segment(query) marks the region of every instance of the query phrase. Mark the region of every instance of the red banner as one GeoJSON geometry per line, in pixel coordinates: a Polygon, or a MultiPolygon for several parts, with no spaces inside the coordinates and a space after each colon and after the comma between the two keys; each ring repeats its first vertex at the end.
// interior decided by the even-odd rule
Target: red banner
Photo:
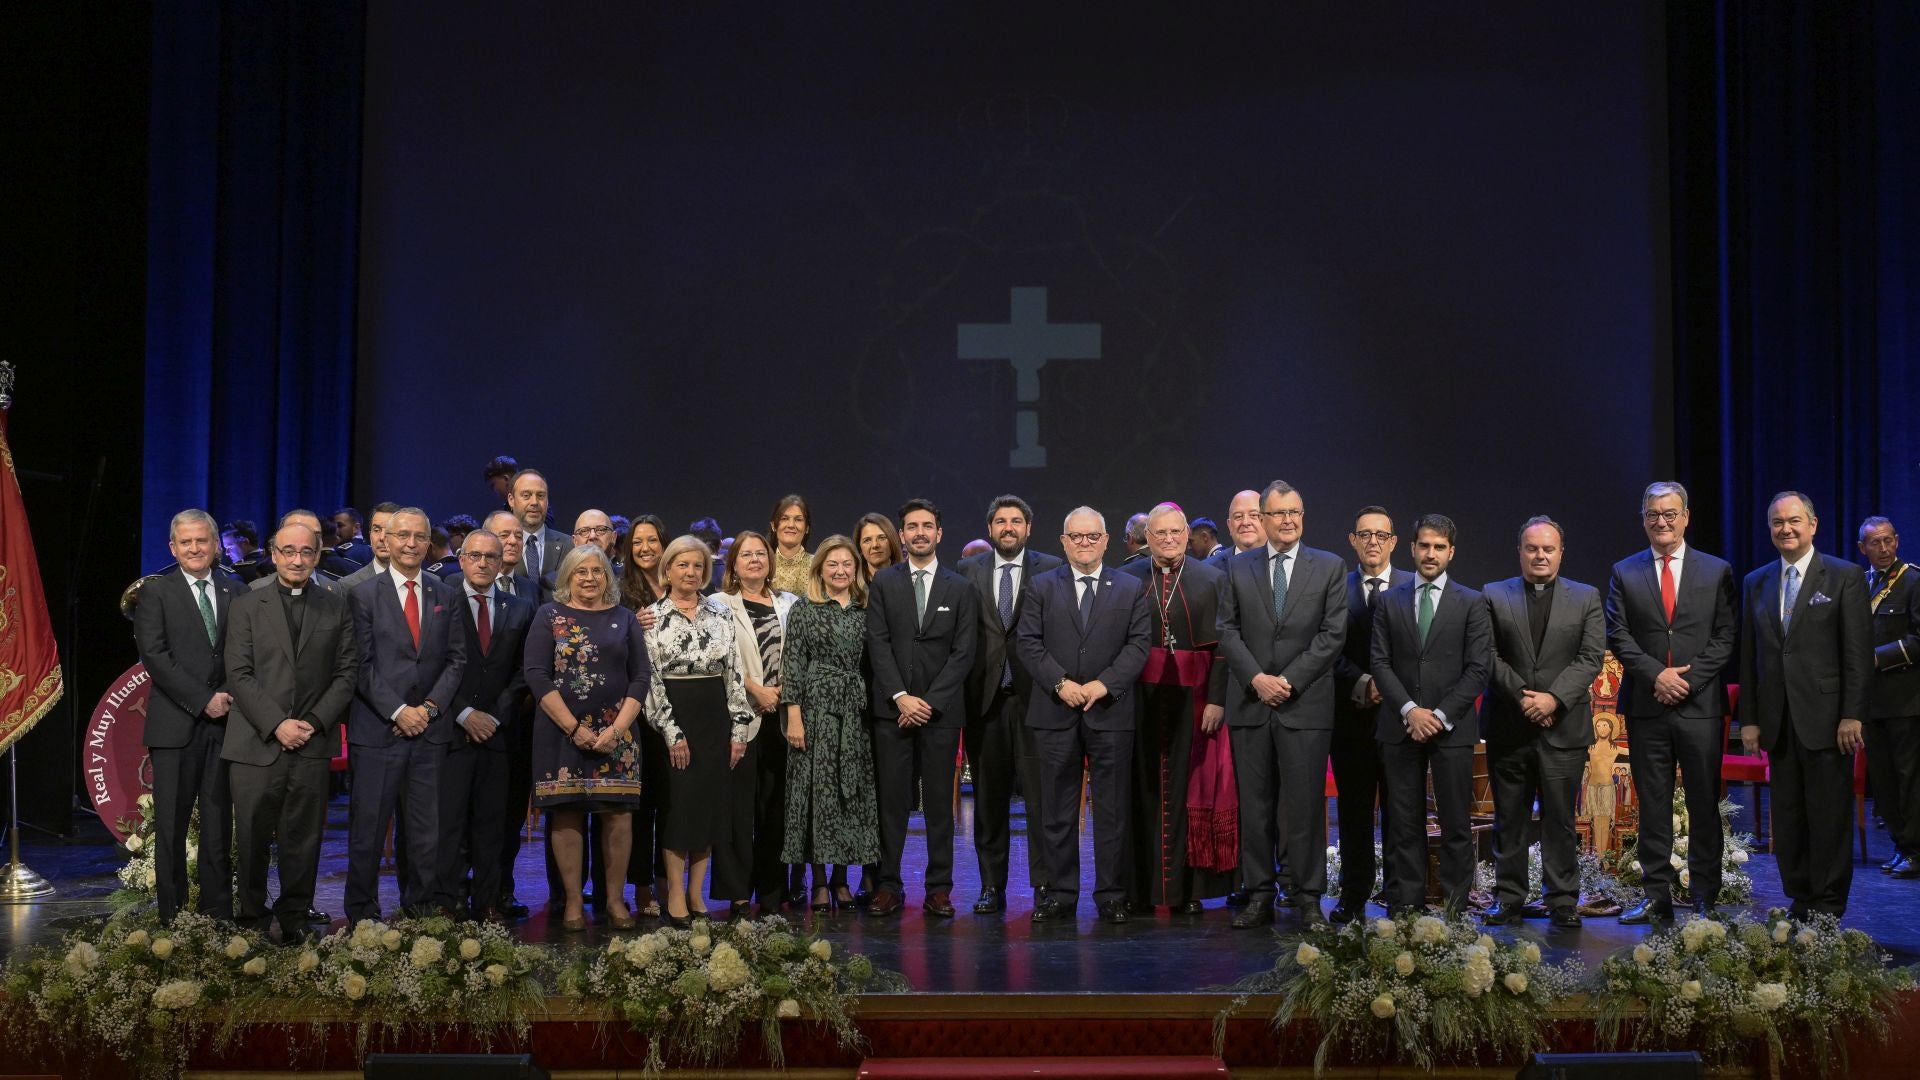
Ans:
{"type": "Polygon", "coordinates": [[[0,481],[0,752],[26,733],[56,704],[63,690],[59,657],[5,427],[5,413],[0,411],[0,461],[4,461],[5,475],[0,481]]]}

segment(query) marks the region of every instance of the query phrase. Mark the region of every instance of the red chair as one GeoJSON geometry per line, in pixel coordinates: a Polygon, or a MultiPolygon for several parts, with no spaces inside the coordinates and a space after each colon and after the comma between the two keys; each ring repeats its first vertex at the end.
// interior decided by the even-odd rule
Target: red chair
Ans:
{"type": "Polygon", "coordinates": [[[1853,769],[1853,790],[1856,815],[1856,824],[1861,860],[1868,861],[1866,799],[1866,752],[1864,748],[1854,754],[1853,769]]]}
{"type": "MultiPolygon", "coordinates": [[[[1763,750],[1759,755],[1723,753],[1721,793],[1723,799],[1729,783],[1744,783],[1756,788],[1770,784],[1770,765],[1763,750]]],[[[1728,697],[1728,711],[1725,718],[1727,745],[1732,746],[1736,739],[1736,720],[1739,685],[1729,685],[1727,689],[1728,697]]],[[[1769,802],[1767,826],[1768,848],[1772,834],[1771,815],[1771,802],[1769,802]]],[[[1754,804],[1758,807],[1758,793],[1756,789],[1754,804]]]]}

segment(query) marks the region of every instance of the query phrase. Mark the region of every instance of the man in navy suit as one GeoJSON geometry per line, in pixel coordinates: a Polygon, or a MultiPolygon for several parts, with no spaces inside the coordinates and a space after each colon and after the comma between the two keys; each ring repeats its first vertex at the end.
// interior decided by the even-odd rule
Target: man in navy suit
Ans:
{"type": "Polygon", "coordinates": [[[1029,585],[1017,630],[1016,653],[1035,683],[1026,716],[1041,758],[1041,835],[1049,871],[1047,893],[1031,914],[1035,923],[1073,918],[1081,881],[1077,823],[1083,764],[1091,782],[1094,813],[1095,901],[1099,916],[1108,922],[1126,923],[1124,826],[1129,802],[1135,703],[1130,695],[1147,659],[1151,620],[1145,589],[1140,580],[1102,566],[1108,542],[1103,515],[1084,505],[1067,515],[1062,540],[1068,564],[1037,575],[1029,585]]]}
{"type": "Polygon", "coordinates": [[[440,839],[440,785],[445,759],[460,735],[447,709],[460,686],[469,647],[458,607],[464,600],[446,583],[421,571],[432,527],[424,511],[406,506],[392,513],[384,532],[390,569],[354,587],[348,598],[361,662],[349,725],[352,795],[349,818],[349,861],[345,895],[348,923],[379,917],[378,874],[387,828],[402,805],[406,819],[399,831],[406,849],[400,884],[401,907],[408,915],[423,916],[434,911],[440,839]]]}
{"type": "Polygon", "coordinates": [[[1241,871],[1249,900],[1231,924],[1242,929],[1272,924],[1276,887],[1274,852],[1279,851],[1292,876],[1294,908],[1307,926],[1326,922],[1320,906],[1326,879],[1325,777],[1335,721],[1333,664],[1342,651],[1348,620],[1345,566],[1338,556],[1303,545],[1304,505],[1300,491],[1277,479],[1262,491],[1260,504],[1266,543],[1230,556],[1219,609],[1219,649],[1233,677],[1227,692],[1227,710],[1239,800],[1241,871]]]}
{"type": "Polygon", "coordinates": [[[982,890],[972,909],[979,914],[1004,913],[1011,839],[1010,806],[1016,773],[1025,800],[1028,826],[1027,864],[1036,902],[1048,879],[1037,840],[1039,778],[1037,748],[1023,718],[1032,693],[1032,678],[1016,654],[1015,637],[1027,583],[1039,574],[1063,564],[1061,559],[1028,548],[1033,510],[1022,498],[1010,494],[997,497],[988,507],[987,532],[992,550],[960,561],[959,567],[975,590],[979,621],[976,652],[967,684],[966,753],[972,769],[974,797],[974,840],[982,890]]]}
{"type": "Polygon", "coordinates": [[[913,801],[916,763],[920,777],[929,857],[924,879],[926,912],[939,917],[952,917],[953,781],[965,713],[965,684],[972,667],[978,630],[978,597],[963,575],[938,563],[937,548],[941,533],[939,510],[927,499],[912,499],[900,509],[900,535],[907,559],[876,574],[869,591],[866,625],[868,653],[872,668],[872,736],[880,820],[881,858],[878,886],[867,910],[873,916],[899,913],[903,905],[902,857],[913,801]]]}
{"type": "Polygon", "coordinates": [[[1341,894],[1329,920],[1342,925],[1361,916],[1372,893],[1377,870],[1374,826],[1376,802],[1385,810],[1379,745],[1374,735],[1381,694],[1370,673],[1373,609],[1387,589],[1413,579],[1412,572],[1390,568],[1390,557],[1398,545],[1393,522],[1385,507],[1370,505],[1358,510],[1348,537],[1358,565],[1346,578],[1347,631],[1342,651],[1335,661],[1335,724],[1330,754],[1337,791],[1337,830],[1342,872],[1341,894]]]}
{"type": "Polygon", "coordinates": [[[460,734],[446,760],[442,783],[439,906],[486,921],[504,921],[498,905],[501,894],[501,850],[510,786],[508,777],[514,728],[531,724],[532,708],[523,673],[522,656],[534,609],[530,602],[506,594],[496,587],[502,564],[503,544],[491,533],[478,529],[465,536],[459,558],[465,573],[458,585],[464,629],[471,646],[458,690],[448,707],[460,734]]]}
{"type": "Polygon", "coordinates": [[[572,538],[549,525],[549,489],[546,479],[537,469],[523,469],[513,477],[508,503],[522,524],[524,539],[522,567],[525,574],[550,594],[553,584],[552,579],[565,555],[572,547],[572,538]]]}
{"type": "Polygon", "coordinates": [[[156,891],[161,921],[169,923],[188,900],[190,883],[185,861],[187,830],[196,804],[200,807],[200,912],[225,921],[233,917],[230,857],[232,807],[226,766],[220,757],[232,698],[228,691],[224,657],[229,607],[246,589],[236,581],[212,571],[219,544],[216,522],[204,511],[190,508],[173,516],[168,542],[178,570],[159,575],[143,587],[134,614],[136,645],[153,687],[144,733],[153,771],[156,891]]]}
{"type": "Polygon", "coordinates": [[[1412,546],[1417,578],[1391,589],[1376,602],[1370,671],[1382,697],[1375,721],[1390,808],[1386,855],[1388,908],[1397,913],[1419,908],[1425,893],[1427,847],[1425,801],[1427,774],[1431,771],[1435,809],[1441,831],[1440,882],[1444,904],[1450,912],[1462,909],[1473,879],[1474,857],[1470,817],[1474,749],[1480,734],[1474,703],[1487,683],[1491,668],[1492,638],[1490,618],[1481,594],[1451,580],[1447,572],[1456,550],[1457,530],[1451,518],[1431,513],[1416,520],[1412,546]]]}
{"type": "Polygon", "coordinates": [[[1718,806],[1722,758],[1725,752],[1726,679],[1736,651],[1735,584],[1729,564],[1684,543],[1690,517],[1687,490],[1676,482],[1651,483],[1642,496],[1642,522],[1651,546],[1613,566],[1604,610],[1608,648],[1624,668],[1618,701],[1633,743],[1629,763],[1641,811],[1637,847],[1647,897],[1624,912],[1619,921],[1631,924],[1670,919],[1677,874],[1671,865],[1673,802],[1676,768],[1682,779],[1691,818],[1687,863],[1695,911],[1706,912],[1721,888],[1723,840],[1718,806]]]}
{"type": "Polygon", "coordinates": [[[1795,919],[1818,913],[1839,917],[1846,911],[1852,875],[1851,824],[1853,754],[1863,747],[1863,719],[1869,712],[1874,664],[1871,612],[1862,571],[1856,564],[1822,555],[1812,548],[1818,522],[1810,498],[1788,490],[1771,500],[1767,522],[1779,559],[1748,573],[1742,587],[1742,612],[1747,624],[1740,651],[1739,732],[1748,755],[1765,749],[1770,760],[1775,849],[1782,885],[1795,919]]]}

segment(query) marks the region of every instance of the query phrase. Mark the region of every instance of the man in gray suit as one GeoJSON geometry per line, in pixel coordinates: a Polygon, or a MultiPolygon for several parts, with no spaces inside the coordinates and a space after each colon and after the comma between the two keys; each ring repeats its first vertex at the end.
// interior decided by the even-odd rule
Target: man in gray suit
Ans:
{"type": "Polygon", "coordinates": [[[329,785],[329,759],[339,744],[339,730],[352,697],[359,656],[345,597],[335,591],[311,586],[309,577],[322,549],[318,529],[298,523],[283,525],[269,543],[276,572],[268,588],[255,590],[235,603],[225,666],[235,701],[221,753],[229,768],[237,821],[239,922],[262,932],[277,918],[285,944],[311,936],[307,913],[312,909],[329,785]],[[266,902],[269,847],[277,841],[280,895],[270,910],[266,902]]]}
{"type": "Polygon", "coordinates": [[[1539,804],[1543,899],[1552,926],[1571,929],[1582,925],[1576,909],[1580,887],[1573,805],[1593,739],[1591,685],[1603,662],[1605,638],[1602,604],[1597,588],[1558,576],[1565,547],[1560,525],[1544,516],[1530,519],[1522,528],[1519,544],[1521,575],[1488,585],[1484,592],[1493,629],[1492,681],[1483,715],[1497,823],[1497,906],[1481,916],[1486,924],[1518,923],[1528,889],[1528,851],[1534,801],[1539,804]]]}
{"type": "Polygon", "coordinates": [[[524,573],[548,591],[552,586],[551,577],[573,545],[568,535],[552,528],[547,521],[550,506],[548,484],[542,473],[534,469],[522,469],[513,477],[508,502],[509,507],[519,519],[524,531],[524,548],[521,562],[524,573]]]}
{"type": "Polygon", "coordinates": [[[1304,503],[1299,491],[1277,479],[1260,494],[1265,544],[1230,557],[1218,614],[1220,647],[1233,679],[1226,696],[1239,800],[1241,869],[1249,901],[1231,922],[1235,929],[1271,925],[1276,887],[1273,855],[1277,848],[1293,879],[1295,910],[1307,926],[1326,922],[1320,904],[1326,881],[1325,777],[1334,724],[1334,664],[1345,640],[1347,615],[1344,562],[1336,555],[1303,545],[1304,503]]]}
{"type": "Polygon", "coordinates": [[[367,540],[372,556],[359,570],[340,579],[341,588],[349,593],[363,582],[388,573],[390,562],[387,533],[394,512],[400,509],[398,503],[383,501],[373,507],[368,521],[367,540]]]}
{"type": "Polygon", "coordinates": [[[200,912],[218,919],[233,917],[229,862],[231,807],[227,770],[219,754],[232,701],[223,658],[233,601],[245,593],[239,582],[212,571],[218,548],[217,525],[205,511],[194,509],[178,512],[170,522],[169,545],[178,569],[159,575],[143,587],[134,614],[136,645],[153,684],[144,733],[153,771],[156,889],[160,918],[168,923],[187,902],[191,883],[186,868],[186,835],[196,803],[200,806],[200,912]]]}
{"type": "Polygon", "coordinates": [[[1048,892],[1031,913],[1034,923],[1073,919],[1081,880],[1077,824],[1083,767],[1091,785],[1094,816],[1095,902],[1099,918],[1112,923],[1126,923],[1123,831],[1128,808],[1135,705],[1131,693],[1149,654],[1151,615],[1142,581],[1102,566],[1108,542],[1103,515],[1084,505],[1066,516],[1062,539],[1068,564],[1037,575],[1028,585],[1017,630],[1016,653],[1034,682],[1025,719],[1034,736],[1042,763],[1042,839],[1047,853],[1048,892]]]}
{"type": "Polygon", "coordinates": [[[1743,746],[1750,756],[1765,748],[1770,762],[1775,848],[1782,886],[1795,919],[1815,913],[1843,916],[1848,901],[1853,867],[1850,840],[1853,754],[1863,747],[1863,721],[1870,707],[1874,661],[1871,615],[1863,572],[1857,565],[1817,553],[1812,544],[1818,523],[1811,500],[1799,492],[1785,490],[1771,500],[1768,519],[1771,538],[1781,557],[1749,573],[1743,582],[1742,609],[1746,632],[1741,635],[1738,715],[1743,746]]]}

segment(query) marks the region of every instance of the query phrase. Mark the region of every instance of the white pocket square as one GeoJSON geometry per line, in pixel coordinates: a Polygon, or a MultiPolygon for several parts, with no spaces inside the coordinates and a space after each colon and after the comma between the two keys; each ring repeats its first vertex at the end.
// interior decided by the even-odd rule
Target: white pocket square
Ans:
{"type": "Polygon", "coordinates": [[[1809,600],[1809,606],[1830,603],[1831,599],[1822,592],[1816,591],[1809,600]]]}
{"type": "Polygon", "coordinates": [[[950,607],[942,605],[936,608],[936,613],[943,612],[948,612],[951,610],[950,607]]]}

